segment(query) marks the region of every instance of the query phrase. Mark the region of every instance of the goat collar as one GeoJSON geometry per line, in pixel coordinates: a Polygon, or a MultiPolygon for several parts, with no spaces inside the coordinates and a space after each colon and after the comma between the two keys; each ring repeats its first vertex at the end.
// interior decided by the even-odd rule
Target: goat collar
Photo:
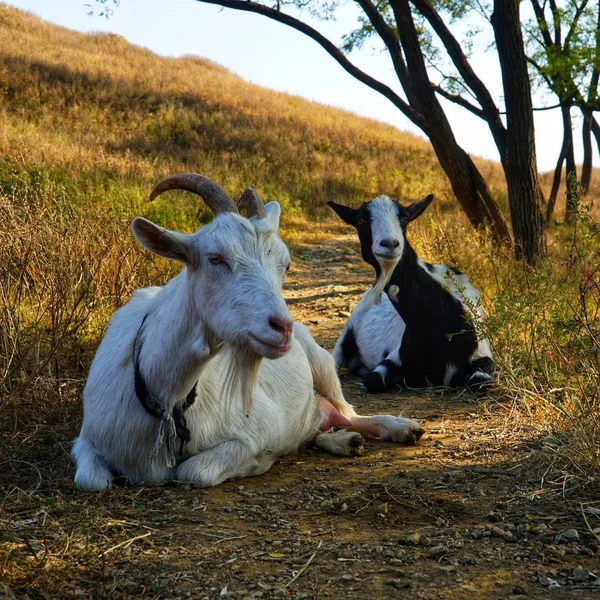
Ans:
{"type": "Polygon", "coordinates": [[[134,381],[135,393],[140,403],[147,413],[160,420],[160,422],[152,452],[149,458],[153,461],[157,456],[164,441],[167,448],[167,463],[169,467],[174,467],[178,457],[182,457],[184,444],[190,439],[190,432],[187,426],[184,413],[196,400],[196,381],[181,406],[175,405],[170,413],[159,398],[151,394],[140,370],[139,361],[141,346],[141,333],[149,312],[143,319],[136,335],[133,348],[134,381]],[[177,451],[177,439],[179,439],[179,451],[177,451]]]}

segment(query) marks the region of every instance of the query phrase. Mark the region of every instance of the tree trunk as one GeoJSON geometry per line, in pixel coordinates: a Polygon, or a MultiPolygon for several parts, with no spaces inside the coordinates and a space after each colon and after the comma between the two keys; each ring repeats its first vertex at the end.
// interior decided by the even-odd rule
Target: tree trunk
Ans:
{"type": "Polygon", "coordinates": [[[579,202],[579,191],[578,187],[572,130],[572,123],[570,111],[570,107],[563,107],[563,121],[565,129],[565,136],[569,136],[569,144],[567,148],[566,161],[566,197],[565,222],[569,224],[574,224],[576,220],[579,202]]]}
{"type": "Polygon", "coordinates": [[[570,106],[566,105],[561,105],[561,112],[563,123],[563,140],[558,160],[555,169],[552,187],[547,207],[546,216],[547,223],[550,223],[554,209],[562,174],[562,166],[566,159],[567,163],[567,187],[572,184],[568,174],[575,170],[574,150],[572,124],[570,110],[570,106]]]}
{"type": "Polygon", "coordinates": [[[487,185],[472,160],[457,142],[449,122],[431,85],[422,53],[408,0],[392,0],[391,3],[396,21],[402,49],[404,53],[410,78],[402,82],[409,103],[417,108],[425,120],[424,130],[431,142],[440,164],[448,177],[454,194],[468,218],[476,228],[487,225],[496,241],[510,242],[510,235],[507,224],[487,185]]]}
{"type": "Polygon", "coordinates": [[[591,183],[592,167],[592,142],[591,137],[593,113],[589,108],[581,109],[583,116],[582,136],[583,142],[583,152],[584,152],[581,177],[581,190],[583,195],[587,194],[591,183]]]}
{"type": "Polygon", "coordinates": [[[549,225],[552,218],[561,180],[562,173],[562,169],[565,159],[566,154],[565,141],[563,137],[563,145],[560,152],[554,172],[552,186],[548,202],[546,213],[546,220],[549,225]]]}
{"type": "Polygon", "coordinates": [[[449,179],[453,192],[470,221],[476,228],[484,225],[489,227],[494,239],[499,242],[510,243],[511,238],[506,222],[485,181],[470,157],[457,143],[449,128],[446,132],[442,127],[428,130],[427,133],[441,166],[449,179]]]}
{"type": "Polygon", "coordinates": [[[592,115],[591,127],[592,131],[592,132],[596,141],[596,142],[599,154],[600,152],[600,125],[592,115]]]}
{"type": "Polygon", "coordinates": [[[544,200],[538,177],[535,147],[534,127],[530,85],[519,16],[519,3],[514,0],[494,0],[494,10],[492,16],[492,23],[501,67],[505,100],[507,128],[507,138],[506,151],[501,157],[506,177],[509,201],[517,258],[524,258],[530,265],[534,265],[537,259],[546,257],[546,225],[543,213],[544,200]]]}

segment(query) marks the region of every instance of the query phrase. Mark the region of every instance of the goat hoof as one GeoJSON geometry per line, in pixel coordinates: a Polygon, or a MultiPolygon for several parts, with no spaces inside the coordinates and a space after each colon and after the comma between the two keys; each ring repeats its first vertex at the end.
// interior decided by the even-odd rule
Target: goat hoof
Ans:
{"type": "Polygon", "coordinates": [[[414,430],[411,431],[407,439],[406,444],[407,445],[415,445],[421,438],[424,434],[426,430],[420,427],[418,429],[414,430]]]}
{"type": "Polygon", "coordinates": [[[362,456],[364,452],[364,438],[360,433],[356,433],[350,438],[348,448],[349,456],[354,457],[362,456]]]}
{"type": "Polygon", "coordinates": [[[374,394],[383,392],[386,388],[384,380],[378,372],[372,371],[363,378],[362,383],[369,393],[374,394]]]}
{"type": "Polygon", "coordinates": [[[474,371],[465,381],[465,386],[467,390],[474,393],[477,392],[483,392],[490,388],[494,381],[494,377],[488,374],[481,371],[474,371]]]}

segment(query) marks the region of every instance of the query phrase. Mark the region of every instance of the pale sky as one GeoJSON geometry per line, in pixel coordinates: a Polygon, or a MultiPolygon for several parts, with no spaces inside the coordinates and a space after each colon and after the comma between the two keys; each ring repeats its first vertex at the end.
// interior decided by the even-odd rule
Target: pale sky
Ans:
{"type": "MultiPolygon", "coordinates": [[[[352,78],[315,42],[292,29],[261,16],[205,4],[194,0],[121,0],[110,19],[87,16],[86,3],[94,4],[93,0],[2,0],[7,4],[29,11],[48,21],[82,32],[101,31],[119,34],[134,44],[148,48],[160,55],[171,56],[194,55],[206,58],[222,65],[247,80],[267,88],[287,92],[389,123],[401,129],[422,135],[389,101],[352,78]]],[[[498,156],[487,126],[480,120],[454,105],[445,102],[458,142],[472,154],[497,160],[498,156]]],[[[540,170],[552,170],[556,161],[562,139],[562,127],[558,111],[536,112],[536,144],[540,170]]],[[[365,48],[352,54],[350,58],[359,67],[399,91],[387,54],[372,48],[365,48]]],[[[476,48],[471,63],[496,96],[500,93],[500,74],[493,53],[484,53],[485,43],[476,48]]],[[[350,2],[341,9],[335,22],[309,22],[337,44],[343,33],[350,31],[355,23],[356,7],[350,2]]],[[[580,135],[579,130],[575,132],[577,160],[581,161],[580,135]]],[[[600,165],[600,159],[595,154],[594,165],[600,165]]],[[[574,121],[578,127],[581,121],[578,116],[574,121]]]]}

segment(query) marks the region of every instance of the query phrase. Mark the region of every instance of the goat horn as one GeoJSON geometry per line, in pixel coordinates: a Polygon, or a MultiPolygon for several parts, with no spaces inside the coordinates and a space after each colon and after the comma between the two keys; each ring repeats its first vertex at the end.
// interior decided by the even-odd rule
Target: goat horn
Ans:
{"type": "Polygon", "coordinates": [[[227,193],[217,184],[205,176],[193,173],[187,173],[185,174],[178,174],[167,177],[162,180],[155,186],[150,195],[150,201],[154,200],[160,194],[168,190],[177,189],[188,191],[200,196],[211,210],[215,216],[225,212],[230,212],[239,213],[237,206],[227,193]]]}
{"type": "Polygon", "coordinates": [[[254,189],[249,187],[243,193],[238,203],[238,209],[247,209],[247,218],[256,217],[263,220],[266,216],[264,204],[258,193],[254,189]]]}

